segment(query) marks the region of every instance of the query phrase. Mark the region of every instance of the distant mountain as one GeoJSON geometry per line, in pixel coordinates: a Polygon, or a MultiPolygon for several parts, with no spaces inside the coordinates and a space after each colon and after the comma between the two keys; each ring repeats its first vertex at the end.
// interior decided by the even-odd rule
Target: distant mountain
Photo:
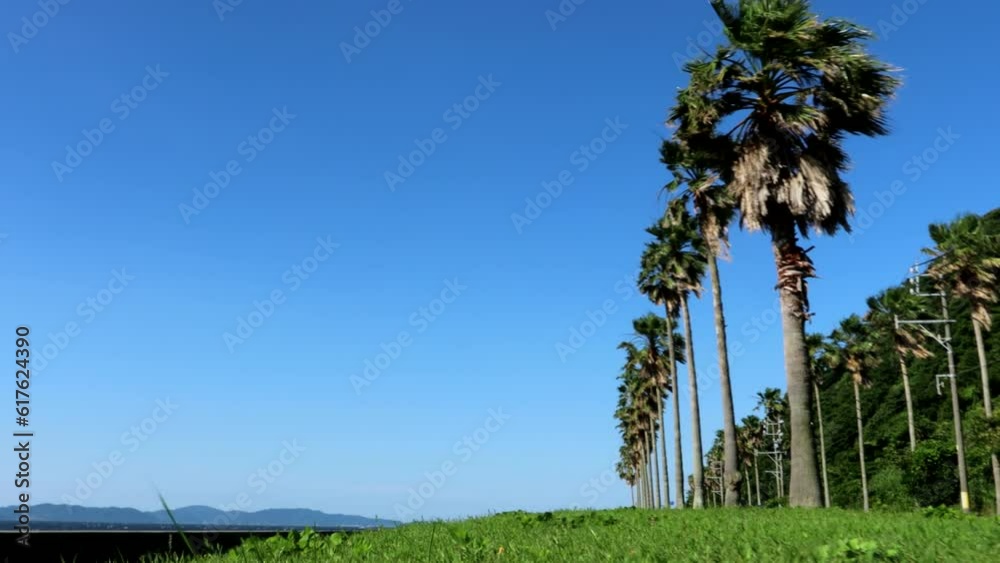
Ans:
{"type": "MultiPolygon", "coordinates": [[[[330,514],[308,509],[272,509],[253,512],[228,512],[205,506],[191,506],[171,510],[180,526],[202,528],[276,527],[285,528],[393,527],[401,523],[391,520],[378,520],[354,515],[330,514]]],[[[31,519],[33,523],[55,523],[94,524],[161,528],[171,526],[170,518],[164,510],[145,512],[128,508],[107,507],[95,508],[61,504],[41,504],[31,507],[31,519]]],[[[0,507],[0,514],[13,514],[14,506],[0,507]]]]}

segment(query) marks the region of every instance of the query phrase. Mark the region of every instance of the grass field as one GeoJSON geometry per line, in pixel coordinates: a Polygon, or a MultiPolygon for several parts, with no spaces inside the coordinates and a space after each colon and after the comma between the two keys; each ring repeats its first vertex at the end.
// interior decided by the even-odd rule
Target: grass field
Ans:
{"type": "Polygon", "coordinates": [[[963,516],[949,510],[931,510],[920,513],[864,513],[833,510],[766,509],[657,511],[622,509],[606,511],[571,511],[537,514],[515,512],[457,522],[429,522],[351,535],[318,536],[309,532],[249,542],[229,553],[184,559],[149,559],[158,563],[174,562],[207,563],[375,561],[464,562],[497,561],[623,561],[645,562],[676,561],[824,561],[935,561],[987,562],[1000,560],[1000,519],[963,516]]]}

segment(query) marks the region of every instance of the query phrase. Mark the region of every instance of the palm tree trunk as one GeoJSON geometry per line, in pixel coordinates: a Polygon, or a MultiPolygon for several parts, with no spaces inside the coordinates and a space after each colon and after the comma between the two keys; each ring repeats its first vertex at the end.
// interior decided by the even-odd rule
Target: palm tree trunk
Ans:
{"type": "Polygon", "coordinates": [[[635,476],[636,500],[636,504],[637,508],[641,508],[642,502],[642,484],[641,463],[641,459],[636,463],[635,470],[635,476]]]}
{"type": "Polygon", "coordinates": [[[717,339],[717,354],[719,363],[724,431],[724,506],[740,506],[740,484],[743,475],[739,472],[739,464],[736,428],[729,368],[727,338],[720,277],[716,256],[711,253],[707,258],[710,276],[713,301],[715,330],[717,339]]]}
{"type": "Polygon", "coordinates": [[[630,494],[631,506],[635,507],[635,485],[634,483],[629,485],[630,494]]]}
{"type": "Polygon", "coordinates": [[[648,431],[645,435],[646,468],[646,473],[648,489],[649,503],[649,508],[655,508],[655,490],[653,482],[653,477],[655,473],[653,470],[653,460],[649,455],[651,451],[655,458],[655,451],[652,450],[652,440],[648,431]]]}
{"type": "MultiPolygon", "coordinates": [[[[988,367],[981,324],[973,317],[973,324],[980,367],[985,415],[988,420],[992,418],[992,397],[990,389],[988,367]]],[[[991,461],[994,485],[995,503],[995,515],[1000,515],[1000,461],[995,453],[991,453],[991,461]]]]}
{"type": "Polygon", "coordinates": [[[655,483],[655,489],[656,499],[655,508],[662,508],[662,499],[660,477],[660,470],[658,450],[655,428],[655,421],[651,421],[651,426],[654,430],[654,433],[652,437],[652,447],[651,451],[652,455],[652,460],[655,466],[655,470],[652,476],[655,483]]]}
{"type": "Polygon", "coordinates": [[[647,453],[647,464],[645,468],[645,472],[647,483],[647,494],[648,498],[647,507],[651,509],[655,507],[655,499],[653,486],[651,465],[652,461],[647,453]]]}
{"type": "MultiPolygon", "coordinates": [[[[746,486],[747,500],[747,506],[752,506],[753,502],[753,499],[751,487],[751,483],[749,479],[745,479],[746,486]]],[[[746,468],[749,469],[749,467],[746,468]]]]}
{"type": "Polygon", "coordinates": [[[866,472],[864,446],[864,439],[859,388],[859,383],[855,380],[853,386],[855,400],[858,437],[858,447],[860,464],[863,499],[863,508],[865,512],[869,512],[869,499],[866,472]]]}
{"type": "Polygon", "coordinates": [[[651,508],[651,492],[649,479],[648,462],[648,455],[644,453],[643,460],[643,475],[644,497],[644,508],[651,508]]]}
{"type": "Polygon", "coordinates": [[[642,475],[643,493],[643,508],[649,508],[650,502],[650,495],[648,479],[648,471],[647,458],[644,454],[643,459],[642,475]]]}
{"type": "Polygon", "coordinates": [[[914,418],[913,406],[908,374],[908,369],[903,352],[897,348],[897,354],[903,382],[907,412],[909,439],[911,452],[915,451],[916,445],[916,440],[914,418]]]}
{"type": "Polygon", "coordinates": [[[681,297],[680,303],[684,324],[687,361],[689,376],[690,405],[692,424],[692,456],[693,474],[692,507],[696,509],[704,508],[703,483],[704,479],[703,472],[703,460],[697,378],[694,355],[692,331],[687,295],[681,297]]]}
{"type": "Polygon", "coordinates": [[[674,471],[676,508],[683,509],[685,505],[684,486],[684,477],[680,412],[679,388],[675,349],[673,345],[673,317],[668,307],[666,313],[666,321],[668,337],[668,358],[671,377],[673,413],[674,447],[675,454],[674,459],[675,464],[674,471]]]}
{"type": "Polygon", "coordinates": [[[815,398],[819,427],[820,457],[821,463],[824,504],[826,508],[830,508],[830,501],[828,477],[826,452],[825,447],[825,439],[824,424],[821,405],[821,398],[818,387],[814,379],[813,388],[815,398]]]}
{"type": "Polygon", "coordinates": [[[663,390],[659,383],[657,385],[657,401],[659,413],[660,425],[660,445],[663,468],[663,493],[665,504],[661,505],[666,508],[670,508],[670,493],[669,489],[670,485],[668,467],[666,440],[665,410],[662,396],[663,390]]]}
{"type": "Polygon", "coordinates": [[[641,464],[641,460],[635,465],[635,476],[636,482],[635,486],[636,490],[636,507],[641,509],[642,501],[642,487],[641,464]]]}
{"type": "Polygon", "coordinates": [[[762,501],[760,484],[759,473],[759,466],[755,456],[754,466],[755,480],[755,484],[757,500],[757,505],[760,506],[762,505],[762,501]]]}
{"type": "Polygon", "coordinates": [[[647,487],[645,467],[646,467],[645,455],[640,455],[640,461],[638,475],[639,479],[640,497],[640,508],[646,508],[648,500],[647,493],[647,487]]]}
{"type": "Polygon", "coordinates": [[[773,229],[772,234],[773,249],[779,278],[779,290],[782,319],[787,390],[790,415],[791,453],[791,473],[789,487],[789,505],[793,507],[820,507],[822,503],[821,487],[812,429],[812,409],[809,362],[805,338],[806,297],[805,280],[790,272],[785,263],[794,263],[802,251],[798,246],[793,224],[788,223],[784,229],[773,229]]]}

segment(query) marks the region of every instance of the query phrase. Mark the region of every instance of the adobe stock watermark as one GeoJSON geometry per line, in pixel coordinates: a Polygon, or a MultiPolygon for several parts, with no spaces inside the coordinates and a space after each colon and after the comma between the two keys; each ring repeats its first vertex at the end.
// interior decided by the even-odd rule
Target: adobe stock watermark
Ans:
{"type": "Polygon", "coordinates": [[[560,0],[555,9],[547,9],[543,14],[550,27],[553,31],[557,30],[559,24],[566,22],[570,16],[576,12],[577,7],[584,4],[587,0],[560,0]]]}
{"type": "MultiPolygon", "coordinates": [[[[734,364],[733,360],[741,358],[746,352],[749,346],[758,342],[762,336],[774,326],[780,323],[781,315],[780,297],[775,297],[770,306],[741,325],[740,336],[735,339],[732,338],[733,334],[727,332],[728,342],[728,355],[730,370],[734,364]]],[[[716,357],[707,369],[702,368],[698,371],[697,380],[702,392],[710,388],[709,386],[719,381],[721,374],[720,360],[716,357]]]]}
{"type": "Polygon", "coordinates": [[[224,22],[226,15],[234,11],[239,5],[243,4],[243,0],[213,0],[212,6],[215,11],[220,22],[224,22]]]}
{"type": "MultiPolygon", "coordinates": [[[[402,184],[414,174],[438,148],[442,144],[448,140],[448,136],[444,128],[434,128],[426,139],[414,139],[415,150],[398,156],[398,164],[395,171],[386,170],[383,175],[385,181],[390,191],[396,191],[396,186],[402,184]]],[[[445,110],[442,115],[443,121],[451,126],[451,131],[456,131],[480,108],[482,103],[490,98],[502,83],[494,80],[493,74],[486,76],[479,76],[474,92],[445,110]]]]}
{"type": "Polygon", "coordinates": [[[72,505],[77,505],[91,497],[95,491],[111,478],[115,471],[127,461],[127,454],[136,452],[170,417],[180,406],[171,402],[169,397],[163,400],[157,399],[150,416],[144,418],[121,434],[119,441],[124,450],[118,449],[112,450],[106,457],[91,464],[93,470],[83,477],[75,479],[76,488],[73,495],[67,494],[62,495],[63,502],[72,505]]]}
{"type": "Polygon", "coordinates": [[[619,479],[615,461],[613,462],[608,469],[604,470],[598,477],[592,478],[581,486],[579,491],[581,496],[585,498],[588,506],[594,506],[601,496],[607,492],[619,479]]]}
{"type": "Polygon", "coordinates": [[[389,0],[385,8],[370,11],[371,20],[362,25],[353,27],[354,35],[350,43],[342,41],[339,46],[343,56],[348,64],[353,62],[352,58],[362,53],[372,42],[378,36],[388,27],[396,16],[402,13],[405,7],[401,0],[389,0]]]}
{"type": "Polygon", "coordinates": [[[902,3],[893,3],[891,13],[888,19],[880,19],[877,24],[880,40],[888,41],[890,35],[909,22],[910,18],[918,12],[920,8],[928,2],[928,0],[904,0],[902,3]]]}
{"type": "MultiPolygon", "coordinates": [[[[191,538],[192,546],[196,552],[200,553],[211,548],[210,544],[216,540],[221,530],[239,524],[239,517],[248,512],[253,503],[253,499],[245,489],[237,494],[232,503],[222,505],[218,508],[224,512],[216,517],[210,522],[206,521],[201,522],[206,530],[205,534],[200,533],[191,538]]],[[[259,496],[265,492],[270,484],[275,483],[296,460],[306,451],[305,447],[298,444],[297,439],[281,443],[282,448],[273,460],[249,474],[246,480],[246,485],[255,496],[259,496]]]]}
{"type": "Polygon", "coordinates": [[[393,507],[399,520],[411,518],[440,490],[445,486],[449,478],[454,476],[463,464],[468,463],[477,452],[490,441],[492,435],[499,431],[512,416],[503,412],[502,406],[496,409],[489,409],[487,418],[481,426],[455,443],[452,448],[452,453],[454,457],[443,462],[438,468],[424,473],[424,479],[416,486],[409,489],[409,495],[405,505],[398,503],[393,507]]]}
{"type": "MultiPolygon", "coordinates": [[[[587,310],[584,315],[588,318],[577,325],[571,326],[568,330],[569,335],[566,342],[559,341],[555,343],[555,350],[562,363],[566,363],[568,357],[580,350],[589,339],[602,327],[607,323],[609,317],[618,312],[618,302],[614,299],[606,299],[596,311],[587,310]]],[[[621,296],[620,301],[627,301],[638,292],[636,282],[640,271],[636,270],[635,274],[626,276],[615,283],[614,288],[615,294],[621,296]]]]}
{"type": "MultiPolygon", "coordinates": [[[[381,352],[375,354],[373,358],[366,359],[360,376],[352,374],[349,379],[357,395],[361,394],[362,389],[369,386],[399,358],[403,351],[413,343],[413,335],[408,330],[404,330],[388,343],[380,343],[381,352]]],[[[414,327],[417,335],[424,333],[434,321],[438,319],[445,311],[468,287],[460,283],[458,278],[444,281],[444,287],[439,294],[425,305],[420,307],[409,315],[408,320],[409,326],[414,327]]]]}
{"type": "MultiPolygon", "coordinates": [[[[566,187],[570,186],[575,180],[572,172],[568,169],[564,169],[556,175],[556,180],[542,181],[542,189],[533,197],[525,198],[525,205],[523,213],[511,213],[510,218],[516,232],[522,234],[525,226],[532,224],[552,203],[562,195],[566,187]]],[[[587,170],[596,159],[607,150],[610,145],[620,138],[621,135],[629,126],[621,122],[619,116],[612,119],[608,118],[604,120],[605,126],[599,135],[582,145],[569,156],[570,165],[575,165],[576,173],[582,173],[587,170]]]]}
{"type": "Polygon", "coordinates": [[[87,298],[79,303],[75,311],[83,322],[71,321],[65,323],[63,329],[56,332],[47,334],[47,342],[41,345],[31,357],[32,363],[31,369],[37,373],[43,372],[52,360],[68,347],[71,341],[82,333],[82,328],[93,322],[97,315],[109,307],[118,295],[122,293],[136,277],[127,273],[126,268],[111,270],[111,277],[101,289],[97,291],[95,295],[87,298]]]}
{"type": "MultiPolygon", "coordinates": [[[[65,145],[66,155],[61,161],[55,159],[51,163],[51,167],[58,181],[63,183],[65,175],[73,172],[82,164],[84,159],[90,155],[105,141],[106,137],[116,130],[117,126],[111,118],[105,117],[100,120],[94,129],[84,129],[80,132],[84,138],[73,145],[65,145]]],[[[154,67],[150,66],[145,67],[146,73],[139,84],[114,99],[110,105],[110,111],[115,114],[120,122],[128,118],[139,105],[146,100],[150,92],[155,91],[170,73],[162,71],[159,64],[154,67]]]]}
{"type": "Polygon", "coordinates": [[[61,11],[61,7],[69,4],[73,0],[38,0],[37,5],[40,9],[29,16],[22,17],[21,22],[20,33],[10,32],[7,35],[8,40],[15,54],[19,54],[21,47],[37,36],[40,30],[46,27],[61,11]]]}
{"type": "Polygon", "coordinates": [[[848,236],[852,244],[875,224],[895,203],[898,197],[902,196],[908,191],[909,185],[916,182],[940,159],[942,154],[947,153],[960,137],[950,126],[937,128],[937,135],[930,145],[918,154],[914,155],[903,164],[901,170],[908,182],[898,179],[891,183],[888,190],[881,190],[874,193],[876,200],[855,211],[855,224],[848,236]]]}
{"type": "Polygon", "coordinates": [[[688,36],[684,53],[676,51],[673,53],[672,58],[678,70],[683,70],[686,64],[708,54],[708,50],[724,32],[724,28],[722,22],[716,19],[707,19],[702,21],[702,25],[704,29],[695,36],[688,36]]]}
{"type": "MultiPolygon", "coordinates": [[[[239,160],[230,159],[220,171],[209,171],[208,176],[211,180],[200,188],[193,188],[193,196],[190,203],[182,203],[178,205],[178,209],[185,224],[190,224],[192,216],[198,215],[208,207],[212,201],[220,195],[222,191],[228,187],[233,179],[242,173],[243,169],[239,160]]],[[[248,136],[236,146],[235,151],[241,156],[243,164],[248,164],[254,161],[275,139],[278,133],[284,131],[287,127],[297,116],[288,112],[287,105],[281,109],[271,108],[272,116],[267,125],[254,134],[248,136]]]]}
{"type": "MultiPolygon", "coordinates": [[[[228,331],[222,334],[222,339],[230,353],[234,353],[237,346],[245,343],[263,323],[273,315],[276,309],[287,301],[287,295],[283,289],[277,287],[262,301],[254,301],[252,310],[245,315],[237,316],[236,321],[235,334],[228,331]]],[[[333,251],[342,245],[332,241],[329,235],[325,239],[321,237],[316,238],[317,243],[310,254],[292,266],[282,274],[281,281],[287,288],[288,294],[294,293],[301,287],[302,283],[318,270],[320,265],[331,257],[333,251]]]]}

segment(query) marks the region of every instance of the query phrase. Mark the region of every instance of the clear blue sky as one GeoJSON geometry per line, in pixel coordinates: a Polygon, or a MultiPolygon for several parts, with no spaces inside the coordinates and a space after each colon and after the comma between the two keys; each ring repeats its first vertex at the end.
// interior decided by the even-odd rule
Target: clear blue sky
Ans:
{"type": "MultiPolygon", "coordinates": [[[[675,62],[713,17],[707,2],[585,2],[553,29],[544,12],[559,2],[403,2],[368,45],[354,37],[388,2],[244,2],[219,16],[211,1],[117,3],[70,1],[34,32],[22,22],[41,9],[35,0],[11,0],[0,7],[6,133],[0,140],[0,177],[7,202],[0,210],[2,323],[12,357],[15,327],[26,323],[32,330],[32,502],[61,502],[81,492],[80,505],[157,508],[157,489],[174,505],[231,505],[243,497],[245,508],[294,507],[392,517],[422,483],[426,499],[412,517],[450,517],[499,510],[628,504],[628,490],[619,483],[597,496],[582,488],[614,463],[619,442],[612,416],[620,354],[614,346],[629,334],[631,319],[652,309],[642,298],[615,291],[634,274],[646,226],[663,208],[657,192],[667,179],[657,152],[667,106],[682,77],[675,62]],[[571,183],[520,231],[512,218],[564,171],[571,183]],[[616,311],[571,355],[555,349],[609,299],[616,311]],[[398,355],[368,386],[351,381],[405,330],[398,355]],[[225,337],[277,290],[280,304],[240,342],[225,337]],[[385,178],[424,140],[434,150],[401,182],[385,178]],[[194,195],[229,166],[228,186],[202,201],[194,195]],[[603,135],[611,141],[591,160],[576,151],[603,135]],[[109,473],[93,491],[78,488],[96,466],[109,473]],[[473,111],[452,107],[478,92],[473,111]],[[425,475],[444,466],[450,474],[431,483],[425,475]],[[456,445],[468,435],[478,450],[456,445]],[[249,477],[262,468],[272,482],[249,477]]],[[[849,142],[856,169],[849,176],[862,210],[899,179],[904,193],[854,238],[818,239],[814,255],[821,277],[811,285],[816,331],[863,306],[864,297],[900,278],[926,241],[926,224],[1000,204],[982,171],[995,157],[996,116],[982,99],[996,88],[980,57],[996,51],[997,6],[927,1],[872,47],[904,71],[905,86],[891,109],[892,137],[849,142]],[[918,175],[909,160],[934,146],[940,127],[953,132],[932,166],[918,175]]],[[[784,385],[779,328],[772,323],[755,340],[747,327],[773,307],[775,273],[765,237],[736,232],[732,262],[721,266],[732,342],[746,348],[732,366],[737,416],[749,414],[759,388],[784,385]]],[[[892,1],[822,0],[814,8],[876,28],[894,15],[892,1]]],[[[698,367],[715,364],[709,300],[693,305],[698,367]]],[[[701,385],[706,445],[719,427],[719,388],[701,385]]]]}

